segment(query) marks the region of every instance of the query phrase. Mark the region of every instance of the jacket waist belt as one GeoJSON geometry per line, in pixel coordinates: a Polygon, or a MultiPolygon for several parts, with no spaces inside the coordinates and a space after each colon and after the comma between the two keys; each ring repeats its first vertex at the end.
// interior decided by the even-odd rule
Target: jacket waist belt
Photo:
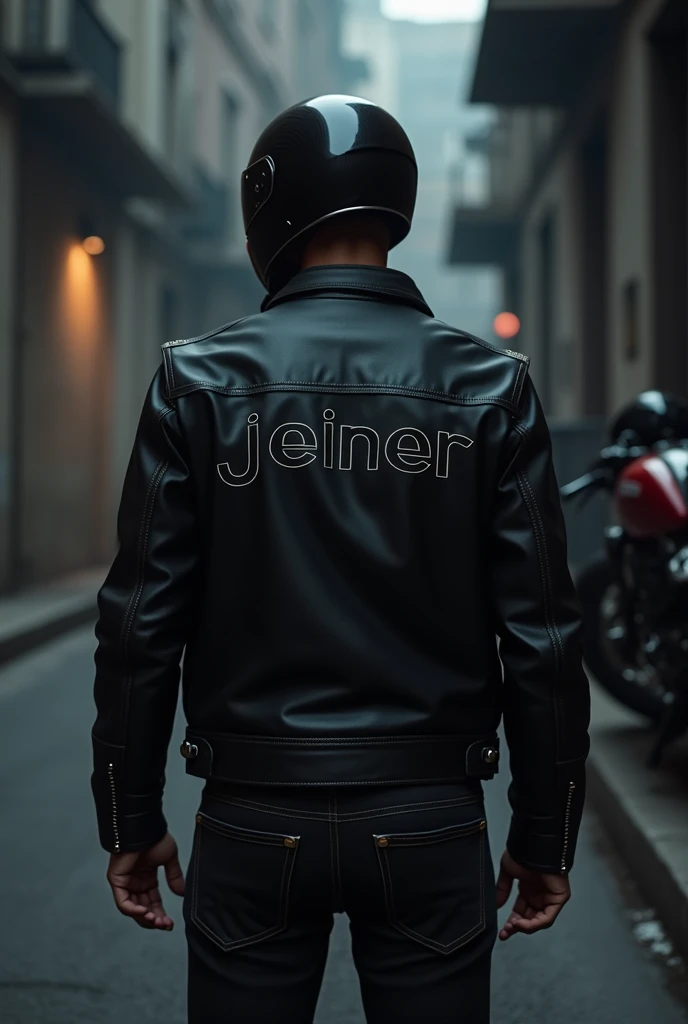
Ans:
{"type": "Polygon", "coordinates": [[[181,752],[186,761],[186,773],[205,779],[275,785],[327,785],[405,783],[458,780],[468,778],[491,779],[498,770],[499,740],[495,734],[483,736],[411,736],[282,738],[201,732],[188,728],[181,752]]]}

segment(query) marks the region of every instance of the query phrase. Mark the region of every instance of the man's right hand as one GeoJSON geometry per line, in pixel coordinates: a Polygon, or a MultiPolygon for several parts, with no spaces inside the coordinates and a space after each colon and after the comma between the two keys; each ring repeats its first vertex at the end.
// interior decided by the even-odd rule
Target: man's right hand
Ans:
{"type": "Polygon", "coordinates": [[[168,832],[157,844],[142,851],[111,854],[107,877],[112,889],[116,905],[122,914],[132,918],[143,928],[171,931],[174,926],[173,920],[166,914],[158,885],[158,869],[163,866],[170,891],[180,897],[184,895],[184,876],[179,862],[177,844],[168,832]]]}
{"type": "Polygon", "coordinates": [[[497,884],[497,907],[501,908],[509,898],[514,881],[518,880],[518,895],[512,911],[504,926],[499,933],[500,940],[505,940],[518,932],[529,934],[551,927],[554,921],[571,895],[569,879],[567,875],[543,873],[523,866],[515,861],[507,851],[502,856],[497,884]]]}

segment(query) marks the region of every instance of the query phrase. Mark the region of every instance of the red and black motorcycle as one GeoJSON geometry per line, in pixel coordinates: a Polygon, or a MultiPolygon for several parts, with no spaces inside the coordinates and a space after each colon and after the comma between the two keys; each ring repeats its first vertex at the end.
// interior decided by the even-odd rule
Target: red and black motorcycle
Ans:
{"type": "Polygon", "coordinates": [[[643,393],[621,411],[610,429],[610,442],[589,472],[560,489],[564,500],[580,496],[582,504],[599,489],[612,494],[615,524],[605,530],[606,553],[580,571],[576,582],[584,613],[584,642],[587,665],[599,683],[619,701],[657,724],[657,736],[647,762],[652,766],[659,764],[666,743],[688,730],[688,400],[668,393],[653,391],[643,393]]]}

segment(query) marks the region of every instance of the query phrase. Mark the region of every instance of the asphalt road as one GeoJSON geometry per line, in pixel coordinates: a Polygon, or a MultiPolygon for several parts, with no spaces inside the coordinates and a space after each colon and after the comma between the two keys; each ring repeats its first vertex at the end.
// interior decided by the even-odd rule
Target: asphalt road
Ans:
{"type": "MultiPolygon", "coordinates": [[[[76,632],[0,671],[0,1021],[5,1024],[184,1024],[185,956],[179,903],[173,908],[178,927],[172,934],[152,934],[117,915],[104,879],[106,856],[97,844],[89,784],[93,637],[90,628],[76,632]]],[[[612,865],[595,843],[596,821],[587,815],[572,880],[575,895],[553,930],[531,938],[517,937],[496,947],[494,962],[493,1024],[677,1024],[688,1021],[688,1014],[667,990],[666,974],[634,940],[627,905],[614,878],[612,865]]],[[[347,920],[338,916],[315,1024],[363,1024],[356,977],[349,954],[347,920]]],[[[181,759],[171,755],[166,813],[187,860],[199,784],[184,774],[181,759]]],[[[507,827],[506,776],[487,786],[491,841],[495,855],[500,854],[507,827]]]]}

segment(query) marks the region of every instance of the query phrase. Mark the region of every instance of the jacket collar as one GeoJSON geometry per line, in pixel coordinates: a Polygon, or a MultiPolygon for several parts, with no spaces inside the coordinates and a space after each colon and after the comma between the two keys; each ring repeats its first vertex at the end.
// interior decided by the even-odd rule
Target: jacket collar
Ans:
{"type": "Polygon", "coordinates": [[[319,292],[339,293],[353,295],[366,295],[373,298],[390,300],[411,306],[428,315],[434,316],[412,279],[404,273],[393,269],[362,265],[328,265],[328,266],[308,268],[299,272],[275,296],[267,295],[260,309],[266,311],[283,302],[319,292]]]}

